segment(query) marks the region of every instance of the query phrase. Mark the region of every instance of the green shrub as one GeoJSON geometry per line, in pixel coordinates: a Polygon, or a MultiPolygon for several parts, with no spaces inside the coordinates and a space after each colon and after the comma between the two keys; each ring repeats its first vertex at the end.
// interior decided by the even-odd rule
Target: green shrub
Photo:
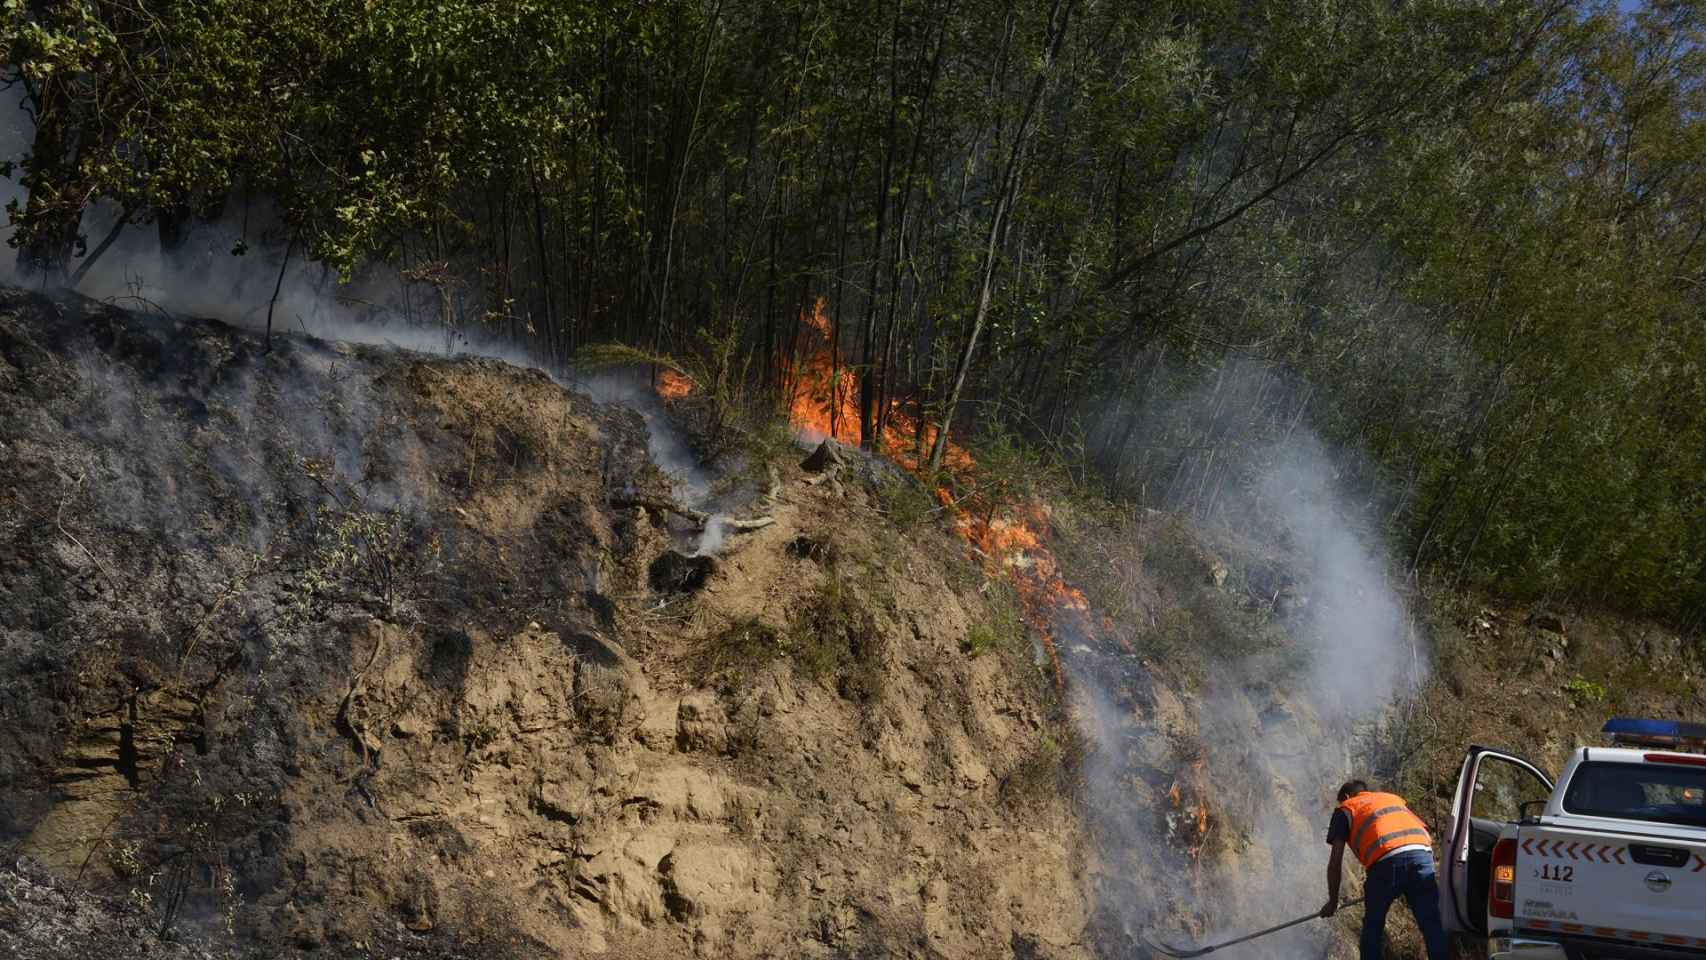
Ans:
{"type": "Polygon", "coordinates": [[[1022,759],[999,780],[999,793],[1003,801],[1015,807],[1022,807],[1044,803],[1056,797],[1071,798],[1082,781],[1082,772],[1090,745],[1074,726],[1064,725],[1059,729],[1059,737],[1045,734],[1037,748],[1022,759]]]}
{"type": "Polygon", "coordinates": [[[1575,676],[1565,686],[1565,690],[1578,705],[1597,705],[1605,702],[1608,695],[1607,689],[1601,684],[1590,681],[1580,676],[1575,676]]]}
{"type": "Polygon", "coordinates": [[[866,704],[880,699],[884,688],[884,657],[887,642],[870,608],[855,595],[851,587],[839,576],[831,576],[807,598],[783,630],[755,618],[738,620],[701,640],[688,661],[702,682],[716,680],[737,685],[745,682],[773,661],[785,658],[796,675],[814,681],[830,681],[841,696],[866,704]]]}
{"type": "Polygon", "coordinates": [[[1003,649],[1017,649],[1022,643],[1026,634],[1016,606],[1011,597],[1004,595],[992,601],[984,617],[970,626],[960,648],[972,657],[1003,649]]]}
{"type": "Polygon", "coordinates": [[[921,524],[937,513],[937,504],[927,488],[927,484],[906,475],[897,474],[885,476],[878,482],[876,492],[881,511],[896,527],[907,528],[921,524]]]}
{"type": "Polygon", "coordinates": [[[424,595],[440,567],[442,548],[439,536],[426,525],[423,517],[394,509],[373,509],[361,489],[335,471],[328,461],[302,457],[299,467],[320,489],[324,498],[314,507],[312,522],[304,527],[307,537],[305,561],[295,586],[297,614],[339,597],[371,603],[387,615],[394,615],[404,603],[424,595]]]}
{"type": "Polygon", "coordinates": [[[1211,588],[1193,589],[1178,603],[1163,610],[1152,628],[1138,632],[1134,645],[1139,655],[1167,663],[1194,680],[1205,678],[1211,665],[1232,662],[1258,655],[1268,655],[1267,668],[1275,678],[1295,676],[1309,667],[1309,650],[1289,637],[1282,628],[1261,614],[1238,607],[1231,599],[1211,588]]]}
{"type": "Polygon", "coordinates": [[[1163,525],[1152,534],[1145,546],[1142,556],[1143,566],[1159,580],[1173,585],[1194,587],[1208,582],[1211,570],[1202,550],[1183,523],[1175,520],[1163,525]]]}

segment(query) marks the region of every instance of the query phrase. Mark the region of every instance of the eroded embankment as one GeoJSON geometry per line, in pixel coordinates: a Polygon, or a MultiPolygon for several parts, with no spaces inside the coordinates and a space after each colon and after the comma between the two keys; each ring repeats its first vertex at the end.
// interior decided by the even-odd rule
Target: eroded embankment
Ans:
{"type": "Polygon", "coordinates": [[[1045,680],[1016,636],[983,646],[998,590],[948,539],[928,530],[903,537],[882,521],[862,483],[804,483],[790,464],[761,510],[777,522],[732,538],[699,591],[663,593],[646,571],[672,544],[665,517],[624,503],[669,497],[669,484],[649,462],[640,418],[575,396],[542,374],[495,363],[283,338],[265,355],[255,339],[213,322],[140,317],[82,300],[0,291],[0,681],[0,842],[52,872],[9,874],[0,944],[26,958],[174,949],[220,955],[285,948],[502,955],[1087,956],[1091,854],[1060,779],[1062,750],[1045,680]],[[79,923],[57,922],[43,903],[89,902],[79,923]],[[158,945],[165,929],[189,946],[158,945]]]}

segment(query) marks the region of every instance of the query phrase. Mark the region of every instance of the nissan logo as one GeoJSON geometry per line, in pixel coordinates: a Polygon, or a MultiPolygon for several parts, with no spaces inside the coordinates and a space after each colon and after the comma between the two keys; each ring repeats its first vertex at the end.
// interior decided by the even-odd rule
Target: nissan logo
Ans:
{"type": "Polygon", "coordinates": [[[1658,870],[1653,870],[1645,876],[1645,885],[1654,892],[1663,892],[1669,888],[1671,881],[1666,874],[1658,870]]]}

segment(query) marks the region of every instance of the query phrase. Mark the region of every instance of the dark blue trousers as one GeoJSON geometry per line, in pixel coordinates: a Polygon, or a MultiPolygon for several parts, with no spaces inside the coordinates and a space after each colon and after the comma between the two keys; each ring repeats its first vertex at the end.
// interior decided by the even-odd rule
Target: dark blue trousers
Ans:
{"type": "Polygon", "coordinates": [[[1415,850],[1392,855],[1380,860],[1366,872],[1364,918],[1360,942],[1360,960],[1381,960],[1385,919],[1390,907],[1401,896],[1405,899],[1424,938],[1429,960],[1449,960],[1449,948],[1441,917],[1439,894],[1432,851],[1415,850]]]}

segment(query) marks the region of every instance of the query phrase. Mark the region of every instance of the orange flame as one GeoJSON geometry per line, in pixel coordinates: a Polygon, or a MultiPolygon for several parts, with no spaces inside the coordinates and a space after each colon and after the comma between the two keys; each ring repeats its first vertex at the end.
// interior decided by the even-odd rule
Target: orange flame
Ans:
{"type": "Polygon", "coordinates": [[[685,375],[669,369],[663,369],[658,372],[655,388],[658,395],[666,401],[679,399],[688,395],[692,390],[694,385],[693,380],[685,375]]]}
{"type": "MultiPolygon", "coordinates": [[[[959,516],[953,530],[975,550],[991,573],[1006,574],[1013,582],[1020,599],[1022,620],[1036,633],[1052,665],[1057,693],[1064,693],[1064,674],[1052,631],[1056,616],[1063,610],[1088,612],[1088,604],[1082,592],[1064,583],[1056,558],[1042,540],[1050,520],[1045,506],[1032,502],[1012,511],[1012,516],[959,516]]],[[[838,357],[823,297],[800,315],[802,348],[796,351],[797,360],[786,370],[791,424],[819,436],[845,440],[856,438],[861,426],[856,380],[838,357]]],[[[907,470],[922,472],[924,454],[933,445],[939,429],[897,401],[891,401],[883,419],[881,451],[907,470]]],[[[944,449],[943,463],[947,474],[975,488],[976,462],[968,450],[950,441],[944,449]]],[[[954,502],[951,490],[945,484],[936,490],[937,499],[944,507],[954,502]]]]}
{"type": "MultiPolygon", "coordinates": [[[[1201,861],[1204,847],[1208,846],[1208,830],[1211,824],[1208,814],[1208,803],[1198,800],[1187,804],[1184,795],[1184,781],[1176,778],[1167,791],[1167,798],[1180,815],[1167,817],[1167,828],[1174,839],[1182,845],[1193,861],[1201,861]]],[[[1203,767],[1200,762],[1194,762],[1187,777],[1191,783],[1192,793],[1196,793],[1203,777],[1203,767]]]]}

